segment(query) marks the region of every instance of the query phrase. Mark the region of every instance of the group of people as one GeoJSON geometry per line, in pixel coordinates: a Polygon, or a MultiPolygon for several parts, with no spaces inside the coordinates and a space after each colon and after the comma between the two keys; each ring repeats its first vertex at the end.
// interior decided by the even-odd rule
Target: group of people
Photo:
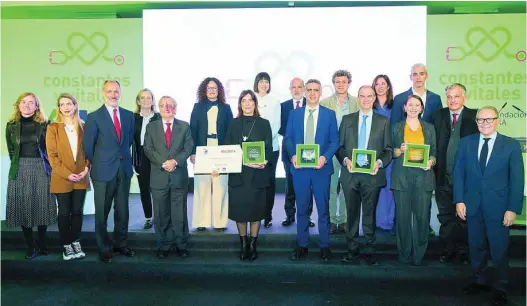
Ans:
{"type": "Polygon", "coordinates": [[[352,75],[346,70],[336,71],[332,78],[335,94],[321,101],[322,86],[319,80],[294,78],[290,83],[291,99],[281,103],[271,95],[271,77],[263,71],[256,76],[253,89],[242,91],[237,101],[238,115],[234,119],[221,82],[215,78],[206,78],[200,83],[189,123],[176,119],[177,102],[171,96],[159,98],[157,113],[152,91],[143,88],[137,95],[135,113],[120,107],[121,86],[117,80],[107,80],[103,86],[104,105],[89,114],[85,123],[79,119],[79,104],[73,96],[65,93],[58,98],[56,122],[49,123],[42,112],[37,96],[30,92],[21,94],[15,104],[15,110],[6,127],[6,140],[11,161],[7,198],[7,226],[21,226],[27,243],[26,259],[46,254],[46,227],[58,220],[64,261],[84,257],[79,238],[84,200],[91,181],[94,190],[96,239],[101,262],[110,262],[115,254],[132,257],[136,253],[127,246],[130,182],[133,172],[137,175],[145,217],[144,229],[154,227],[157,240],[156,256],[166,258],[172,250],[181,257],[188,256],[189,225],[187,220],[188,162],[196,163],[196,146],[241,145],[245,142],[264,141],[266,161],[261,165],[243,165],[241,173],[195,174],[192,226],[203,232],[211,227],[224,232],[228,218],[236,222],[240,238],[240,260],[255,260],[261,220],[266,228],[271,226],[276,187],[276,168],[280,154],[278,136],[282,136],[282,160],[286,172],[285,227],[297,222],[297,240],[290,259],[297,260],[307,257],[309,228],[315,225],[310,216],[315,202],[318,215],[320,257],[324,262],[331,259],[330,234],[341,231],[347,234],[348,250],[341,262],[353,262],[363,255],[369,265],[380,264],[375,256],[376,228],[395,229],[400,263],[421,265],[428,244],[431,200],[435,192],[441,226],[439,234],[445,244],[441,262],[459,261],[474,266],[476,280],[464,290],[469,294],[487,290],[485,274],[488,239],[492,259],[497,271],[494,300],[506,301],[508,229],[522,209],[524,178],[521,150],[518,141],[495,132],[500,121],[498,111],[493,106],[483,106],[476,111],[465,106],[466,88],[457,82],[445,88],[447,107],[443,108],[440,96],[426,89],[427,71],[424,65],[416,64],[411,69],[412,88],[394,97],[389,76],[379,74],[370,85],[360,86],[357,98],[348,93],[352,75]],[[422,168],[404,166],[404,155],[410,153],[409,144],[429,145],[429,158],[422,168]],[[312,169],[299,166],[296,147],[302,144],[317,144],[320,152],[317,165],[312,169]],[[375,151],[373,174],[356,172],[352,152],[357,149],[375,151]],[[106,221],[114,203],[114,229],[112,240],[108,234],[106,221]],[[358,243],[361,226],[365,244],[358,243]],[[38,238],[33,240],[33,227],[38,227],[38,238]]]}

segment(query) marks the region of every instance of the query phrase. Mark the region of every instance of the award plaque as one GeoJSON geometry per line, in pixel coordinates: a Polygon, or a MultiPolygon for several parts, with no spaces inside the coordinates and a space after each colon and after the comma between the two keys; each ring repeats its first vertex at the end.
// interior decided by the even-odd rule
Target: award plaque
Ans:
{"type": "Polygon", "coordinates": [[[319,144],[297,144],[296,149],[296,162],[297,166],[306,168],[310,168],[317,167],[319,163],[319,144]]]}
{"type": "Polygon", "coordinates": [[[265,164],[265,141],[260,141],[258,142],[242,142],[243,158],[243,165],[258,164],[265,164]]]}
{"type": "Polygon", "coordinates": [[[404,153],[404,159],[403,166],[409,167],[426,168],[428,163],[429,157],[430,146],[423,144],[413,144],[409,143],[406,145],[406,149],[404,153]]]}
{"type": "Polygon", "coordinates": [[[376,158],[376,150],[369,150],[353,149],[352,154],[352,172],[357,173],[364,173],[373,175],[374,171],[375,164],[376,158]]]}

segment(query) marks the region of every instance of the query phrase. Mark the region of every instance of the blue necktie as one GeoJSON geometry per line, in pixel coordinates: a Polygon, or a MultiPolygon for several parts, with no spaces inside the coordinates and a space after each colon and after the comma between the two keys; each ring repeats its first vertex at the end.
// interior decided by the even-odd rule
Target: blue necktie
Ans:
{"type": "Polygon", "coordinates": [[[488,153],[489,148],[488,145],[490,138],[484,138],[484,143],[481,150],[480,155],[479,161],[482,174],[484,174],[486,168],[488,153]]]}
{"type": "Polygon", "coordinates": [[[363,115],[363,119],[359,135],[358,144],[358,148],[361,149],[366,149],[366,139],[367,119],[368,115],[363,115]]]}

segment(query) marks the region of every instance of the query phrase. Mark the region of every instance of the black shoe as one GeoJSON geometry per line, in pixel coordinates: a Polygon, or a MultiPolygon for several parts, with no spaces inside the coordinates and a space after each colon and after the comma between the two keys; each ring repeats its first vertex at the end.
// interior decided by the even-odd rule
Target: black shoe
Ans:
{"type": "Polygon", "coordinates": [[[288,226],[295,222],[296,221],[294,216],[290,216],[286,217],[282,223],[283,226],[288,226]]]}
{"type": "Polygon", "coordinates": [[[306,248],[298,247],[294,249],[291,258],[292,260],[296,260],[305,259],[308,253],[308,248],[306,248]]]}
{"type": "Polygon", "coordinates": [[[156,256],[160,259],[164,259],[168,257],[169,255],[169,251],[166,251],[158,250],[156,256]]]}
{"type": "Polygon", "coordinates": [[[153,225],[152,222],[152,220],[150,219],[146,219],[144,223],[144,225],[143,229],[151,229],[153,225]]]}
{"type": "Polygon", "coordinates": [[[371,266],[378,266],[380,263],[376,258],[375,256],[370,254],[371,255],[366,255],[365,258],[366,263],[371,266]]]}
{"type": "Polygon", "coordinates": [[[113,252],[125,256],[129,257],[133,257],[135,256],[135,252],[129,248],[127,247],[123,247],[119,248],[113,248],[113,252]]]}
{"type": "Polygon", "coordinates": [[[206,231],[206,228],[204,227],[199,227],[198,226],[197,231],[200,232],[206,231]]]}
{"type": "Polygon", "coordinates": [[[256,260],[258,258],[256,246],[258,237],[252,237],[251,235],[249,243],[249,259],[252,261],[256,260]]]}
{"type": "Polygon", "coordinates": [[[113,257],[111,253],[103,252],[99,252],[99,257],[101,262],[109,263],[111,262],[113,257]]]}
{"type": "Polygon", "coordinates": [[[26,250],[25,257],[23,257],[27,260],[30,260],[36,257],[37,254],[36,253],[34,248],[29,248],[26,250]]]}
{"type": "Polygon", "coordinates": [[[335,234],[336,234],[337,230],[337,225],[334,223],[330,223],[330,235],[335,234]]]}
{"type": "Polygon", "coordinates": [[[472,295],[490,291],[490,287],[487,285],[476,283],[472,283],[467,286],[463,288],[463,294],[468,295],[472,295]]]}
{"type": "Polygon", "coordinates": [[[353,262],[360,257],[360,254],[358,250],[353,250],[355,251],[348,251],[348,253],[340,260],[345,263],[349,263],[353,262]]]}
{"type": "Polygon", "coordinates": [[[35,249],[39,250],[38,251],[38,255],[45,256],[47,256],[49,253],[47,248],[45,244],[37,241],[35,241],[35,249]]]}
{"type": "Polygon", "coordinates": [[[224,232],[228,229],[225,227],[221,228],[214,228],[215,231],[220,232],[224,232]]]}
{"type": "Polygon", "coordinates": [[[189,255],[189,253],[187,249],[181,249],[177,248],[177,252],[179,257],[182,258],[187,258],[189,255]]]}
{"type": "Polygon", "coordinates": [[[249,241],[248,236],[240,236],[240,248],[239,259],[243,261],[249,258],[249,241]]]}
{"type": "Polygon", "coordinates": [[[309,227],[315,227],[315,224],[311,219],[310,217],[309,222],[309,227]]]}
{"type": "Polygon", "coordinates": [[[429,237],[435,237],[436,235],[435,231],[430,227],[432,226],[429,226],[429,237]]]}
{"type": "Polygon", "coordinates": [[[454,252],[445,252],[440,256],[439,261],[439,262],[444,263],[450,263],[455,257],[456,259],[456,253],[454,252]]]}
{"type": "Polygon", "coordinates": [[[338,227],[338,231],[343,233],[347,233],[348,229],[348,226],[346,221],[345,223],[339,224],[338,227]]]}
{"type": "Polygon", "coordinates": [[[272,218],[265,218],[264,223],[264,227],[266,228],[270,228],[272,225],[272,218]]]}
{"type": "Polygon", "coordinates": [[[460,253],[459,258],[459,262],[464,265],[466,265],[470,264],[470,259],[468,253],[460,253]]]}
{"type": "Polygon", "coordinates": [[[320,257],[322,261],[327,262],[332,259],[332,254],[329,248],[321,248],[320,251],[320,257]]]}
{"type": "Polygon", "coordinates": [[[493,291],[492,298],[492,304],[495,305],[506,305],[507,303],[507,295],[505,291],[503,290],[497,289],[493,291]]]}

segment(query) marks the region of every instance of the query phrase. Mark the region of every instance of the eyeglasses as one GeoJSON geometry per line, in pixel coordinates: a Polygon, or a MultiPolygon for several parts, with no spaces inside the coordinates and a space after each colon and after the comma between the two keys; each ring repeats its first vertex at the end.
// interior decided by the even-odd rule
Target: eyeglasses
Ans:
{"type": "Polygon", "coordinates": [[[480,125],[484,123],[491,124],[495,121],[494,120],[498,119],[498,117],[493,117],[495,118],[476,118],[476,120],[477,124],[481,124],[480,125]]]}

